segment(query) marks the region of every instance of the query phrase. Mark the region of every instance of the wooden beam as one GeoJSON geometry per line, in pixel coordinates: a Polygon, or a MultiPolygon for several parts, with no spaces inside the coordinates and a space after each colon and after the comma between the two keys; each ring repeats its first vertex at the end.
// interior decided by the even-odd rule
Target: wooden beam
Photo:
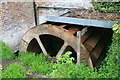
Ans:
{"type": "Polygon", "coordinates": [[[35,9],[38,11],[36,11],[37,17],[37,25],[39,25],[39,8],[35,9]]]}
{"type": "Polygon", "coordinates": [[[62,55],[68,45],[68,43],[66,41],[58,52],[59,53],[55,56],[58,57],[60,55],[62,55]]]}
{"type": "Polygon", "coordinates": [[[35,37],[37,40],[45,56],[48,56],[47,52],[42,43],[39,37],[35,37]]]}
{"type": "Polygon", "coordinates": [[[81,42],[80,44],[81,40],[81,32],[79,31],[77,31],[77,64],[80,64],[80,46],[81,42]]]}

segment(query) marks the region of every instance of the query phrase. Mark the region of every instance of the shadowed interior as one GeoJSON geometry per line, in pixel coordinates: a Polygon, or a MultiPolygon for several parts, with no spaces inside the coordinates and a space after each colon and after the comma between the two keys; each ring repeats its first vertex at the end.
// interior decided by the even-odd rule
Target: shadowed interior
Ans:
{"type": "Polygon", "coordinates": [[[55,36],[49,35],[40,35],[39,37],[41,41],[43,44],[43,45],[45,48],[47,52],[50,56],[56,56],[56,55],[64,43],[65,42],[61,39],[55,36]]]}
{"type": "Polygon", "coordinates": [[[36,39],[34,37],[30,42],[27,48],[27,51],[30,52],[34,52],[38,54],[42,52],[42,51],[36,39]]]}

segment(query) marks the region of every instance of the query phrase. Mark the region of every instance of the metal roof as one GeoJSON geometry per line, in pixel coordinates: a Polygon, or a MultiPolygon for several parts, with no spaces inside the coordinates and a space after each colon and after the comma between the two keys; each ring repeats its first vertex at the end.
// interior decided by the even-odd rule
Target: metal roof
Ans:
{"type": "Polygon", "coordinates": [[[47,19],[47,21],[54,22],[64,23],[71,24],[79,25],[90,26],[98,27],[107,28],[112,28],[112,26],[117,22],[115,21],[106,21],[100,20],[86,19],[75,18],[67,17],[63,17],[59,16],[61,17],[57,16],[48,16],[47,19]]]}

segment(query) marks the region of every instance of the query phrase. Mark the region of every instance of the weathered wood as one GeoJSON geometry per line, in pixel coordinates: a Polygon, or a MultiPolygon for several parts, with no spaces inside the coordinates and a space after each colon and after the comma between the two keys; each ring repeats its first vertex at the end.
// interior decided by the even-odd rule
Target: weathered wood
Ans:
{"type": "Polygon", "coordinates": [[[81,27],[76,28],[74,27],[70,28],[67,30],[73,34],[75,34],[80,28],[81,27]]]}
{"type": "Polygon", "coordinates": [[[89,66],[93,68],[93,64],[91,59],[90,56],[88,60],[89,62],[89,66]]]}
{"type": "Polygon", "coordinates": [[[81,31],[77,31],[77,64],[80,64],[80,46],[81,42],[80,44],[81,40],[81,31]]]}
{"type": "Polygon", "coordinates": [[[82,29],[81,32],[81,36],[82,36],[87,32],[88,28],[89,27],[86,27],[82,29]]]}
{"type": "Polygon", "coordinates": [[[40,36],[36,37],[35,37],[38,42],[38,43],[40,46],[45,56],[48,56],[47,52],[42,43],[39,37],[40,36]]]}
{"type": "Polygon", "coordinates": [[[81,38],[81,42],[84,43],[89,37],[93,32],[95,30],[92,29],[90,30],[88,30],[81,38]]]}
{"type": "Polygon", "coordinates": [[[36,11],[37,17],[37,25],[39,25],[39,8],[35,8],[38,10],[36,11]]]}
{"type": "Polygon", "coordinates": [[[90,55],[92,60],[95,65],[98,58],[99,58],[100,54],[102,51],[104,47],[104,45],[102,41],[100,41],[96,46],[93,51],[92,51],[90,55]]]}
{"type": "Polygon", "coordinates": [[[56,27],[61,28],[63,28],[68,25],[61,25],[56,27]]]}
{"type": "Polygon", "coordinates": [[[88,39],[86,41],[84,44],[88,51],[91,52],[96,45],[100,39],[101,36],[99,36],[101,35],[96,33],[94,34],[88,39]]]}
{"type": "Polygon", "coordinates": [[[60,55],[62,55],[68,45],[68,43],[64,42],[64,43],[60,50],[59,50],[57,55],[55,56],[58,57],[60,55]]]}
{"type": "MultiPolygon", "coordinates": [[[[64,49],[65,51],[69,51],[65,49],[67,48],[65,47],[69,46],[72,47],[74,50],[76,54],[77,52],[77,63],[79,64],[81,59],[82,61],[80,62],[82,62],[87,65],[92,65],[90,60],[87,58],[91,57],[89,55],[90,52],[86,49],[89,49],[90,46],[91,51],[94,49],[100,38],[99,35],[100,37],[100,32],[99,34],[96,30],[96,33],[93,33],[93,31],[91,32],[90,28],[88,32],[87,33],[86,31],[87,30],[82,27],[81,26],[79,30],[81,30],[83,29],[86,30],[82,32],[86,32],[83,36],[85,36],[86,39],[84,43],[81,42],[81,31],[80,31],[80,35],[78,30],[78,33],[76,35],[76,36],[71,34],[67,29],[69,28],[59,28],[58,29],[57,25],[44,24],[40,25],[39,25],[34,28],[33,28],[27,32],[23,39],[29,43],[32,39],[37,37],[37,41],[38,41],[41,48],[44,54],[47,55],[47,51],[45,50],[48,50],[43,44],[40,39],[39,36],[44,35],[44,34],[51,35],[57,37],[61,39],[65,42],[61,48],[61,51],[59,47],[58,54],[56,55],[56,54],[52,56],[55,56],[55,57],[59,55],[63,55],[61,54],[64,53],[64,49]],[[83,62],[84,60],[85,58],[86,60],[87,61],[83,62]],[[87,37],[84,35],[88,34],[87,37]],[[69,44],[66,44],[67,43],[69,44]]],[[[71,27],[74,28],[78,27],[80,26],[70,25],[72,26],[67,25],[70,29],[71,27]]],[[[62,26],[63,27],[64,24],[61,24],[62,26]]],[[[48,42],[46,38],[46,43],[48,42]]],[[[59,23],[58,26],[60,26],[61,27],[59,23]]],[[[26,46],[25,51],[27,48],[26,46]]],[[[50,47],[52,47],[51,45],[50,47]]],[[[54,54],[53,52],[52,54],[54,54]]],[[[57,51],[56,52],[57,54],[57,51]]]]}

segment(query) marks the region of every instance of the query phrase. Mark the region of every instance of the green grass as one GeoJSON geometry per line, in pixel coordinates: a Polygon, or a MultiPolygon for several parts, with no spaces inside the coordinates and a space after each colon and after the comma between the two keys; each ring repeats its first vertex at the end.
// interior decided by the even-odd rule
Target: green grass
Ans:
{"type": "Polygon", "coordinates": [[[16,63],[12,64],[11,63],[9,67],[7,67],[7,68],[2,74],[2,78],[26,78],[27,76],[26,77],[26,72],[25,68],[16,63]]]}
{"type": "Polygon", "coordinates": [[[46,58],[43,54],[44,53],[38,54],[40,55],[35,55],[35,53],[21,53],[19,57],[16,59],[22,61],[24,64],[24,66],[30,66],[31,67],[31,71],[34,72],[44,74],[44,75],[50,73],[52,70],[52,64],[54,63],[49,63],[46,58]]]}
{"type": "Polygon", "coordinates": [[[13,50],[11,50],[9,46],[3,42],[0,41],[0,59],[13,59],[15,57],[13,53],[14,53],[13,50]]]}

